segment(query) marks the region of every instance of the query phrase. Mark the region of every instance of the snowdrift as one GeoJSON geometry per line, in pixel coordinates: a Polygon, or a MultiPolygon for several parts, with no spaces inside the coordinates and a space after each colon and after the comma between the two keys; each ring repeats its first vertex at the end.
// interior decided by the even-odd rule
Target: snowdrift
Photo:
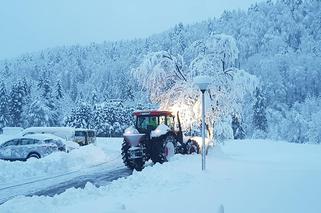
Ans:
{"type": "Polygon", "coordinates": [[[97,188],[90,183],[83,189],[70,189],[63,193],[54,197],[17,197],[0,206],[0,212],[36,212],[40,209],[46,209],[46,212],[92,212],[93,208],[97,212],[135,212],[139,213],[148,212],[160,213],[167,212],[212,212],[253,213],[289,212],[293,213],[310,212],[321,212],[321,203],[319,202],[321,173],[320,159],[321,155],[321,146],[292,144],[283,142],[263,141],[228,141],[225,146],[211,150],[207,158],[207,168],[205,172],[201,172],[201,155],[177,155],[169,162],[148,167],[141,172],[134,172],[132,176],[114,181],[108,185],[97,188]]]}
{"type": "Polygon", "coordinates": [[[14,161],[12,162],[8,161],[0,160],[0,188],[7,185],[11,184],[22,183],[29,180],[51,176],[59,174],[63,174],[68,172],[75,171],[110,160],[112,156],[108,156],[106,152],[101,148],[91,144],[87,146],[82,147],[73,150],[69,153],[61,152],[57,152],[53,153],[46,157],[39,159],[31,159],[27,161],[14,161]]]}

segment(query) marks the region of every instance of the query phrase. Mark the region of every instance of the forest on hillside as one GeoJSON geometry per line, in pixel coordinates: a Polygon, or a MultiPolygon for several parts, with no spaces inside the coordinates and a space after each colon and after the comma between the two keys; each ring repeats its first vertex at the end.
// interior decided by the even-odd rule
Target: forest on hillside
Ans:
{"type": "MultiPolygon", "coordinates": [[[[91,128],[95,128],[100,135],[119,136],[131,122],[131,112],[136,109],[150,108],[155,105],[162,107],[174,107],[171,101],[176,96],[186,104],[196,104],[198,95],[194,93],[188,83],[191,78],[200,73],[212,76],[215,83],[210,93],[212,110],[209,115],[216,138],[237,138],[252,137],[282,139],[297,143],[321,143],[321,133],[318,129],[321,125],[321,44],[321,0],[278,0],[261,2],[253,5],[246,11],[225,11],[221,16],[191,25],[178,24],[168,31],[142,39],[123,41],[96,43],[86,46],[66,46],[23,55],[17,58],[0,61],[0,128],[7,126],[57,126],[64,125],[91,128]],[[149,69],[158,75],[144,76],[149,69]],[[159,90],[155,90],[155,84],[148,83],[157,80],[159,90]],[[224,74],[231,75],[233,80],[227,77],[220,78],[224,74]],[[161,76],[169,77],[162,80],[161,76]]],[[[174,102],[181,107],[182,102],[174,102]]]]}

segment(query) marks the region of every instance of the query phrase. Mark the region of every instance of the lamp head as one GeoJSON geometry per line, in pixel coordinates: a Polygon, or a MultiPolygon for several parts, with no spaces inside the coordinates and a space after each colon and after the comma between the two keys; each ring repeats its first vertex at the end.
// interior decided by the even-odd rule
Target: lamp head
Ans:
{"type": "Polygon", "coordinates": [[[198,86],[201,91],[204,92],[207,90],[210,83],[210,79],[209,76],[198,76],[194,78],[194,84],[198,86]]]}

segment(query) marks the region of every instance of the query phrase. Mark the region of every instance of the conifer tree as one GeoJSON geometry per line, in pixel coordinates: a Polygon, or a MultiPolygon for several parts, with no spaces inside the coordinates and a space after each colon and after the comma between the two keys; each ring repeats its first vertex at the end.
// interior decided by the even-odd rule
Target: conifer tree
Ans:
{"type": "Polygon", "coordinates": [[[22,117],[24,101],[25,94],[25,90],[22,83],[19,80],[19,82],[13,85],[10,93],[9,102],[8,112],[9,118],[9,125],[12,126],[17,127],[21,127],[22,125],[22,117]]]}
{"type": "Polygon", "coordinates": [[[63,98],[64,97],[63,92],[62,85],[61,87],[61,82],[59,81],[57,81],[56,86],[56,99],[59,100],[63,98]]]}
{"type": "Polygon", "coordinates": [[[266,106],[265,99],[263,95],[261,90],[258,88],[256,88],[255,95],[255,103],[253,107],[253,124],[256,129],[264,131],[267,131],[267,127],[268,127],[267,123],[266,112],[266,106]]]}
{"type": "Polygon", "coordinates": [[[8,122],[8,117],[7,119],[8,113],[7,115],[8,107],[8,97],[6,89],[4,83],[1,83],[0,86],[0,129],[1,129],[6,126],[8,122]]]}

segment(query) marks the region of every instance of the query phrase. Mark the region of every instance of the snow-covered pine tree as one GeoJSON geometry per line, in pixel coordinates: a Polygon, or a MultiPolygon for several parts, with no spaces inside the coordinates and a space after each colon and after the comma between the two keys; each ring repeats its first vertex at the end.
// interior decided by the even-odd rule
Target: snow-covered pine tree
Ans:
{"type": "Polygon", "coordinates": [[[52,95],[52,90],[49,79],[48,74],[45,73],[47,72],[43,72],[42,76],[39,80],[38,84],[38,88],[41,89],[41,96],[45,99],[50,99],[52,95]]]}
{"type": "Polygon", "coordinates": [[[31,94],[31,86],[28,82],[26,78],[24,77],[22,81],[22,85],[25,96],[30,96],[31,94]]]}
{"type": "Polygon", "coordinates": [[[238,116],[234,114],[233,116],[232,114],[232,127],[233,131],[234,139],[244,139],[245,137],[245,132],[239,117],[238,116]]]}
{"type": "Polygon", "coordinates": [[[71,87],[70,96],[73,102],[74,100],[74,103],[77,99],[78,95],[78,90],[77,83],[74,79],[74,81],[72,81],[71,87]]]}
{"type": "Polygon", "coordinates": [[[183,24],[182,23],[178,23],[180,24],[175,25],[174,29],[169,34],[170,41],[171,45],[170,46],[170,50],[171,54],[177,55],[178,54],[183,54],[184,51],[187,46],[187,40],[185,37],[186,31],[183,24]]]}
{"type": "Polygon", "coordinates": [[[22,127],[22,117],[24,101],[25,93],[25,89],[21,81],[18,81],[18,83],[15,83],[12,87],[9,98],[8,112],[9,118],[9,125],[15,127],[22,127]]]}
{"type": "Polygon", "coordinates": [[[59,100],[63,98],[64,97],[63,93],[62,84],[61,86],[61,81],[58,80],[56,84],[56,92],[55,96],[56,94],[56,99],[59,100]]]}
{"type": "Polygon", "coordinates": [[[8,97],[5,85],[2,81],[2,83],[0,83],[0,130],[7,125],[8,121],[8,97]]]}
{"type": "Polygon", "coordinates": [[[253,108],[253,125],[257,130],[261,130],[266,132],[268,127],[267,123],[266,112],[266,106],[265,99],[260,88],[256,88],[255,93],[255,102],[253,108]]]}
{"type": "Polygon", "coordinates": [[[37,113],[37,110],[33,107],[35,106],[39,105],[40,109],[39,114],[40,117],[45,116],[46,125],[45,123],[44,126],[56,126],[60,125],[62,119],[61,118],[61,114],[59,111],[59,107],[57,106],[57,102],[55,97],[54,96],[48,73],[44,72],[42,76],[39,80],[38,87],[40,91],[41,96],[38,101],[40,102],[33,102],[33,105],[31,105],[31,109],[34,113],[37,113]],[[34,108],[34,110],[32,110],[32,108],[34,108]]]}
{"type": "Polygon", "coordinates": [[[92,106],[96,106],[94,105],[97,104],[99,100],[98,98],[97,91],[95,88],[92,92],[91,99],[90,101],[92,106]]]}
{"type": "Polygon", "coordinates": [[[37,99],[31,102],[26,109],[25,113],[23,113],[23,123],[24,127],[28,127],[33,126],[37,127],[46,126],[53,126],[50,124],[54,123],[50,120],[52,116],[50,116],[52,112],[51,111],[48,107],[43,101],[44,100],[39,100],[39,98],[37,98],[37,99]]]}

